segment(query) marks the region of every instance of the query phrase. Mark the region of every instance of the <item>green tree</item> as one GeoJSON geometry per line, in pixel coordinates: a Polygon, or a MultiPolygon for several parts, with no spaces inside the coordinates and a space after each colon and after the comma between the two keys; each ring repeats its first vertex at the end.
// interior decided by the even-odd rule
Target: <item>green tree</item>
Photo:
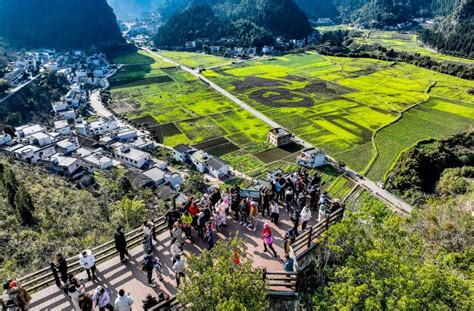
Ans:
{"type": "Polygon", "coordinates": [[[24,185],[20,185],[14,199],[15,201],[15,206],[16,212],[18,216],[21,220],[22,224],[26,225],[30,225],[34,224],[33,213],[35,209],[32,198],[27,189],[24,185]]]}
{"type": "Polygon", "coordinates": [[[138,226],[142,222],[146,215],[146,210],[144,201],[134,197],[131,201],[128,197],[126,197],[112,205],[113,214],[112,219],[117,223],[123,224],[128,228],[134,228],[138,226]]]}
{"type": "Polygon", "coordinates": [[[266,306],[266,294],[267,286],[261,275],[261,271],[253,268],[251,258],[247,255],[244,245],[244,241],[238,238],[230,238],[230,239],[218,241],[214,248],[210,251],[206,250],[200,255],[191,255],[188,260],[185,273],[187,277],[183,282],[178,293],[177,298],[180,303],[184,305],[189,305],[192,310],[256,310],[264,310],[266,306]],[[235,265],[234,260],[234,251],[238,254],[240,261],[240,265],[235,265]]]}
{"type": "Polygon", "coordinates": [[[5,164],[5,166],[3,172],[3,177],[2,179],[5,192],[5,196],[10,206],[13,207],[15,206],[15,197],[17,192],[18,186],[18,182],[16,178],[16,176],[12,168],[5,164]]]}
{"type": "Polygon", "coordinates": [[[458,208],[449,207],[458,211],[449,217],[446,208],[434,208],[427,206],[423,217],[415,213],[408,219],[403,219],[373,206],[366,206],[355,213],[347,212],[346,217],[340,223],[330,227],[315,255],[317,259],[317,277],[318,281],[316,293],[313,297],[313,305],[320,310],[405,310],[409,309],[418,310],[424,309],[433,310],[471,310],[474,304],[470,298],[469,270],[463,267],[473,249],[472,230],[467,230],[466,217],[473,217],[458,208]],[[460,219],[459,225],[454,224],[453,219],[460,219]],[[455,241],[456,247],[451,246],[455,241]]]}
{"type": "Polygon", "coordinates": [[[185,193],[193,195],[194,194],[199,194],[203,193],[207,191],[207,186],[201,174],[193,173],[192,174],[188,176],[184,182],[182,184],[182,188],[185,193]]]}
{"type": "Polygon", "coordinates": [[[9,82],[10,81],[8,81],[4,79],[0,79],[0,94],[2,94],[6,93],[11,86],[9,82]]]}

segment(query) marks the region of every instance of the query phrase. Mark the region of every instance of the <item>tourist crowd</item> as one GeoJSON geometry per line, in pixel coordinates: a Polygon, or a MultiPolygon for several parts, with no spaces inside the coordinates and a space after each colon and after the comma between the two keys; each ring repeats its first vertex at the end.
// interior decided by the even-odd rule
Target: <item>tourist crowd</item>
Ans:
{"type": "MultiPolygon", "coordinates": [[[[261,230],[261,239],[264,252],[270,251],[276,259],[278,254],[274,247],[275,238],[269,222],[279,227],[282,211],[292,224],[291,228],[287,231],[282,242],[284,246],[285,254],[283,269],[288,272],[294,271],[295,262],[289,255],[289,247],[300,233],[308,229],[308,224],[313,218],[313,212],[318,215],[314,218],[320,221],[330,213],[342,207],[337,198],[331,202],[326,192],[321,192],[321,177],[316,174],[309,176],[305,170],[300,170],[286,177],[278,176],[270,183],[251,193],[242,190],[236,185],[222,191],[217,188],[197,199],[191,197],[183,204],[177,207],[173,200],[171,206],[165,216],[166,224],[171,236],[169,250],[172,267],[177,288],[185,275],[186,261],[184,251],[186,243],[193,244],[197,238],[204,240],[209,250],[215,246],[217,232],[226,230],[228,220],[232,217],[242,227],[252,231],[261,230]]],[[[105,286],[97,286],[95,290],[89,293],[85,291],[85,280],[79,280],[72,274],[68,272],[68,262],[58,253],[51,265],[58,287],[62,288],[71,301],[76,310],[108,310],[129,311],[134,302],[130,294],[126,294],[123,289],[119,290],[116,299],[112,300],[111,294],[105,286]]],[[[140,262],[140,268],[146,275],[148,285],[153,288],[157,285],[153,277],[154,272],[159,281],[163,281],[163,262],[154,254],[157,241],[154,222],[146,220],[142,225],[144,257],[140,262]]],[[[86,271],[88,281],[97,281],[96,260],[91,250],[84,250],[78,256],[79,264],[86,271]]],[[[115,247],[122,262],[133,259],[127,249],[127,240],[123,226],[118,226],[114,235],[115,247]]],[[[167,299],[162,292],[156,297],[148,295],[142,306],[146,310],[167,299]]]]}

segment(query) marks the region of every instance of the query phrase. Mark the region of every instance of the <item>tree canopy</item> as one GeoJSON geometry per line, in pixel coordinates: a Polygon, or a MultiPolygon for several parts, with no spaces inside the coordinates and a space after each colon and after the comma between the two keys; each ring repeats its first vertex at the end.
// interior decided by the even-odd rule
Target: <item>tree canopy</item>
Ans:
{"type": "Polygon", "coordinates": [[[469,263],[472,263],[474,246],[473,238],[472,216],[457,202],[437,202],[416,212],[406,220],[394,215],[380,205],[366,204],[357,212],[348,212],[345,218],[340,223],[330,227],[323,240],[321,246],[315,253],[318,264],[316,271],[318,281],[316,292],[313,296],[313,304],[319,310],[362,310],[366,309],[399,310],[469,310],[473,308],[472,293],[472,271],[469,263]]]}
{"type": "Polygon", "coordinates": [[[187,261],[186,273],[186,278],[180,288],[177,298],[180,303],[188,306],[192,310],[232,310],[237,311],[252,310],[264,310],[266,303],[266,295],[267,287],[262,277],[261,271],[253,268],[251,259],[245,250],[244,241],[238,238],[232,238],[218,241],[213,249],[209,251],[207,250],[199,255],[191,255],[187,261]],[[239,258],[240,262],[237,266],[234,261],[235,253],[239,258]]]}

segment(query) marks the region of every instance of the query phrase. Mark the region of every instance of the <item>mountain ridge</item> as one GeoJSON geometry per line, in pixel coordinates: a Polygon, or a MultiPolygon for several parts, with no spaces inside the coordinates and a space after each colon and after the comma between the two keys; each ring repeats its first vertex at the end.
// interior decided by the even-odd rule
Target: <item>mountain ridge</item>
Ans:
{"type": "Polygon", "coordinates": [[[81,48],[94,45],[99,47],[116,45],[125,43],[118,26],[114,13],[105,0],[2,0],[0,4],[0,36],[13,47],[28,48],[47,48],[64,49],[81,48]]]}

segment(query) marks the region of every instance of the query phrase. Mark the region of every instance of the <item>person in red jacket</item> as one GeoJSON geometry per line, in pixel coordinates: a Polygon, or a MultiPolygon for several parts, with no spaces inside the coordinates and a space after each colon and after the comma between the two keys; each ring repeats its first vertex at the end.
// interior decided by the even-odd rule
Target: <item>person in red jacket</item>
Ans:
{"type": "Polygon", "coordinates": [[[266,223],[265,222],[262,234],[262,238],[264,245],[264,252],[267,252],[267,247],[273,252],[275,259],[277,256],[277,254],[274,248],[273,247],[273,243],[274,241],[271,230],[268,224],[266,223]]]}

